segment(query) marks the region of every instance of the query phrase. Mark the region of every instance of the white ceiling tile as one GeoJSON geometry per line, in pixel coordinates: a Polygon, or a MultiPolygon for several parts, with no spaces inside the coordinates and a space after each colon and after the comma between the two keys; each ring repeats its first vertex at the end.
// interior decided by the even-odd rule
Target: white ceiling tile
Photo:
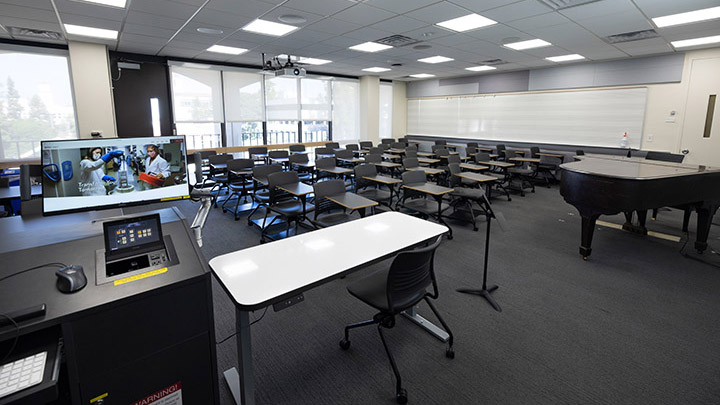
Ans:
{"type": "Polygon", "coordinates": [[[559,10],[560,13],[573,20],[580,20],[603,16],[611,15],[624,12],[638,12],[636,7],[632,4],[631,0],[604,0],[559,10]]]}
{"type": "Polygon", "coordinates": [[[277,38],[271,36],[263,35],[241,30],[240,30],[233,33],[225,39],[230,39],[243,42],[247,42],[255,44],[262,44],[269,43],[275,40],[277,38]]]}
{"type": "Polygon", "coordinates": [[[402,33],[418,29],[423,27],[427,25],[427,23],[417,20],[403,16],[399,16],[392,18],[373,25],[370,27],[394,33],[402,33]]]}
{"type": "Polygon", "coordinates": [[[625,52],[633,56],[657,54],[669,53],[673,51],[670,45],[661,39],[659,38],[650,39],[641,41],[634,41],[637,42],[642,42],[645,44],[635,44],[631,47],[623,47],[617,46],[625,52]]]}
{"type": "Polygon", "coordinates": [[[453,46],[454,48],[483,55],[490,55],[497,51],[499,47],[498,45],[475,39],[471,42],[465,43],[453,46]]]}
{"type": "Polygon", "coordinates": [[[125,8],[110,7],[83,2],[67,0],[54,0],[55,3],[61,16],[65,13],[95,17],[104,19],[121,21],[125,13],[125,8]]]}
{"type": "Polygon", "coordinates": [[[552,9],[536,0],[524,0],[522,1],[483,12],[482,15],[498,22],[505,22],[543,14],[550,12],[552,9]]]}
{"type": "Polygon", "coordinates": [[[126,42],[143,43],[150,46],[157,46],[158,49],[167,43],[168,38],[155,37],[146,35],[140,35],[127,33],[123,33],[120,37],[120,45],[126,42]]]}
{"type": "Polygon", "coordinates": [[[455,34],[437,38],[431,38],[430,43],[441,46],[452,46],[469,43],[479,42],[483,42],[474,37],[464,34],[455,34]]]}
{"type": "Polygon", "coordinates": [[[713,7],[720,5],[719,0],[686,0],[670,1],[648,0],[634,0],[635,4],[647,15],[651,18],[692,11],[713,7]]]}
{"type": "MultiPolygon", "coordinates": [[[[248,24],[255,19],[252,17],[242,16],[229,13],[225,13],[215,10],[207,8],[204,8],[192,19],[189,25],[193,25],[197,28],[198,26],[207,27],[223,27],[223,29],[228,30],[232,30],[240,28],[248,24]]],[[[226,31],[226,34],[230,32],[226,31]]]]}
{"type": "Polygon", "coordinates": [[[104,29],[115,30],[120,30],[121,26],[121,21],[115,20],[117,21],[96,18],[71,14],[62,14],[61,19],[64,24],[70,24],[104,29]]]}
{"type": "Polygon", "coordinates": [[[335,46],[327,44],[319,43],[313,43],[312,45],[304,48],[298,51],[304,56],[311,57],[321,57],[326,54],[332,52],[342,49],[342,48],[335,46]]]}
{"type": "Polygon", "coordinates": [[[271,44],[274,46],[280,46],[286,49],[290,54],[295,55],[297,49],[307,47],[313,44],[314,42],[297,39],[290,36],[288,37],[284,37],[274,41],[271,44]]]}
{"type": "Polygon", "coordinates": [[[658,47],[667,46],[667,42],[662,38],[652,38],[648,39],[642,40],[622,43],[617,43],[613,45],[622,50],[626,51],[638,48],[658,47]]]}
{"type": "MultiPolygon", "coordinates": [[[[6,4],[33,8],[46,10],[53,11],[52,5],[49,1],[45,0],[0,0],[0,4],[6,4]]],[[[3,8],[4,11],[4,5],[3,8]]]]}
{"type": "Polygon", "coordinates": [[[320,42],[332,38],[334,35],[326,33],[305,28],[300,30],[293,32],[290,37],[301,40],[315,42],[320,42]]]}
{"type": "Polygon", "coordinates": [[[295,26],[302,27],[307,26],[323,18],[323,16],[318,14],[292,9],[285,7],[278,7],[265,14],[262,18],[265,20],[281,23],[283,22],[279,20],[279,16],[286,15],[297,15],[302,17],[306,19],[306,22],[301,24],[289,24],[295,26]]]}
{"type": "MultiPolygon", "coordinates": [[[[715,36],[720,35],[720,25],[710,29],[706,29],[701,31],[697,31],[663,35],[664,38],[668,41],[672,41],[688,39],[699,38],[711,36],[715,36]]],[[[715,44],[711,46],[718,46],[718,44],[715,44]]]]}
{"type": "Polygon", "coordinates": [[[123,34],[127,33],[131,34],[142,35],[146,35],[151,37],[164,38],[168,39],[177,31],[175,30],[162,28],[154,26],[137,24],[126,23],[123,29],[123,34]]]}
{"type": "Polygon", "coordinates": [[[370,5],[377,7],[399,14],[401,14],[439,2],[438,0],[391,0],[393,1],[385,0],[368,0],[364,3],[370,5]]]}
{"type": "Polygon", "coordinates": [[[506,23],[505,24],[516,29],[527,32],[528,30],[547,27],[556,25],[569,23],[569,20],[561,14],[556,12],[551,12],[531,17],[514,20],[506,23]]]}
{"type": "Polygon", "coordinates": [[[362,27],[361,25],[351,23],[334,19],[335,18],[326,18],[315,23],[307,27],[313,30],[327,33],[337,35],[341,35],[348,32],[358,29],[362,27]]]}
{"type": "Polygon", "coordinates": [[[198,7],[165,0],[134,0],[130,5],[130,10],[149,13],[167,17],[186,20],[198,10],[198,7]]]}
{"type": "Polygon", "coordinates": [[[174,40],[170,42],[169,46],[186,49],[193,50],[202,51],[206,49],[213,44],[209,42],[205,43],[200,43],[188,41],[180,38],[182,34],[179,34],[174,40]]]}
{"type": "Polygon", "coordinates": [[[659,34],[666,38],[672,38],[673,40],[680,37],[686,37],[684,38],[707,36],[717,34],[698,35],[698,33],[708,32],[720,29],[720,21],[717,20],[713,21],[709,21],[663,28],[655,29],[659,34]]]}
{"type": "Polygon", "coordinates": [[[535,57],[546,58],[546,57],[555,56],[566,55],[570,53],[568,50],[555,46],[549,46],[545,47],[525,50],[522,52],[535,57]]]}
{"type": "Polygon", "coordinates": [[[477,13],[481,13],[486,11],[511,4],[516,3],[522,0],[484,0],[480,1],[476,0],[450,0],[450,2],[466,8],[472,11],[477,13]]]}
{"type": "Polygon", "coordinates": [[[604,37],[612,35],[651,29],[652,27],[645,17],[636,11],[630,11],[619,13],[575,21],[580,25],[599,36],[604,37]]]}
{"type": "Polygon", "coordinates": [[[225,38],[220,40],[215,44],[234,47],[248,49],[252,49],[263,45],[258,44],[250,42],[246,40],[242,41],[230,38],[225,38]]]}
{"type": "Polygon", "coordinates": [[[342,36],[349,38],[356,39],[362,42],[374,41],[393,35],[393,33],[391,32],[379,30],[374,28],[366,27],[345,34],[342,36]]]}
{"type": "Polygon", "coordinates": [[[291,8],[325,16],[331,15],[347,8],[353,5],[353,3],[346,0],[290,0],[283,5],[291,8]]]}
{"type": "Polygon", "coordinates": [[[432,40],[456,34],[437,26],[431,25],[426,26],[412,31],[405,32],[401,34],[415,39],[422,40],[432,40]]]}
{"type": "Polygon", "coordinates": [[[573,23],[557,25],[547,27],[529,30],[530,34],[536,37],[557,45],[564,47],[573,46],[582,46],[588,44],[592,44],[605,43],[595,35],[581,27],[573,23]]]}
{"type": "Polygon", "coordinates": [[[584,50],[582,55],[592,60],[616,59],[619,58],[627,58],[628,54],[619,50],[614,47],[609,47],[605,49],[591,50],[584,50]]]}
{"type": "Polygon", "coordinates": [[[62,29],[57,21],[53,22],[37,21],[20,18],[9,17],[0,15],[0,23],[7,28],[10,27],[18,27],[35,29],[42,30],[47,30],[57,32],[62,34],[62,29]]]}
{"type": "Polygon", "coordinates": [[[447,2],[440,3],[437,3],[424,8],[407,13],[406,16],[433,24],[455,18],[470,14],[468,10],[447,2]]]}
{"type": "Polygon", "coordinates": [[[20,18],[37,21],[52,22],[57,20],[55,13],[51,10],[26,7],[11,5],[3,5],[0,12],[2,16],[16,18],[20,18]]]}
{"type": "Polygon", "coordinates": [[[168,46],[162,49],[159,53],[159,55],[166,56],[175,57],[192,58],[201,52],[196,50],[179,47],[168,46]]]}
{"type": "Polygon", "coordinates": [[[240,1],[236,0],[211,0],[205,7],[225,13],[229,13],[248,17],[255,18],[271,10],[274,6],[271,4],[266,2],[251,0],[244,0],[240,1]]]}
{"type": "Polygon", "coordinates": [[[351,22],[363,26],[374,24],[382,20],[394,17],[396,14],[385,10],[363,4],[358,4],[333,15],[333,18],[343,21],[351,22]]]}
{"type": "Polygon", "coordinates": [[[155,26],[166,29],[177,30],[184,24],[185,20],[165,17],[146,13],[137,11],[130,11],[126,19],[126,24],[131,23],[141,25],[146,25],[155,26]]]}
{"type": "Polygon", "coordinates": [[[121,39],[120,44],[118,45],[116,50],[122,52],[138,53],[145,54],[154,55],[160,50],[161,46],[154,46],[150,45],[144,41],[139,43],[138,42],[128,41],[121,39]]]}
{"type": "MultiPolygon", "coordinates": [[[[352,38],[341,36],[337,36],[322,42],[322,43],[340,47],[342,48],[346,48],[362,43],[362,41],[352,38]]],[[[350,51],[356,54],[359,51],[350,51]]]]}
{"type": "Polygon", "coordinates": [[[534,39],[534,37],[523,32],[502,24],[498,24],[496,25],[490,26],[467,32],[469,36],[498,44],[500,44],[525,40],[534,39]]]}

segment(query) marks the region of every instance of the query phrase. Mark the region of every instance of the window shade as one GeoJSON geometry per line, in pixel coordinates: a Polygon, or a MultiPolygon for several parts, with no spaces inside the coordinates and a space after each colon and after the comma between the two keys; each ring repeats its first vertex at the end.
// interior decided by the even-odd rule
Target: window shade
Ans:
{"type": "Polygon", "coordinates": [[[351,140],[359,139],[359,82],[343,81],[335,80],[332,85],[332,98],[333,102],[332,119],[333,123],[332,134],[334,141],[351,140]]]}
{"type": "Polygon", "coordinates": [[[220,71],[204,69],[199,69],[171,66],[173,106],[175,122],[222,122],[224,118],[220,71]]]}
{"type": "Polygon", "coordinates": [[[262,84],[263,76],[257,73],[228,71],[223,71],[223,80],[225,103],[225,112],[227,121],[233,122],[246,121],[264,121],[265,115],[262,84]]]}

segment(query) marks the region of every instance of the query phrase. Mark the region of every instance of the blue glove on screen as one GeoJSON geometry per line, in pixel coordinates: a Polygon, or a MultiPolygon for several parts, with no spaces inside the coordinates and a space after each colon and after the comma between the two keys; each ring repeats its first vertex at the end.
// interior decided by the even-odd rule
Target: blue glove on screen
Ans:
{"type": "Polygon", "coordinates": [[[113,158],[122,156],[123,155],[123,151],[119,150],[114,150],[102,156],[101,159],[107,163],[108,162],[113,158]]]}
{"type": "Polygon", "coordinates": [[[108,175],[106,175],[102,177],[102,180],[108,182],[113,182],[117,180],[113,177],[108,175]]]}

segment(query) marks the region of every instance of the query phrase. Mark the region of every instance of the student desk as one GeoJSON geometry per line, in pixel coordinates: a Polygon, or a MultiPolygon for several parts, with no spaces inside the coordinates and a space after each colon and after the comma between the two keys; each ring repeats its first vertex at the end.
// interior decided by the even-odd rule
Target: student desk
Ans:
{"type": "Polygon", "coordinates": [[[474,182],[483,183],[486,185],[486,192],[489,200],[491,198],[492,188],[492,184],[498,181],[498,178],[477,173],[471,172],[462,172],[454,175],[474,182]]]}
{"type": "MultiPolygon", "coordinates": [[[[250,322],[248,313],[274,304],[290,301],[306,291],[393,256],[401,251],[441,235],[448,231],[447,227],[397,212],[386,212],[292,237],[268,244],[261,245],[215,257],[209,263],[220,284],[234,303],[236,310],[238,368],[227,369],[224,374],[236,402],[248,405],[255,404],[250,322]]],[[[416,315],[416,320],[428,326],[433,325],[416,315]]],[[[342,328],[337,335],[342,336],[342,328]]]]}
{"type": "Polygon", "coordinates": [[[402,165],[398,163],[387,162],[383,161],[384,162],[374,163],[377,169],[378,168],[384,168],[389,170],[391,175],[394,174],[395,170],[402,167],[402,165]]]}
{"type": "Polygon", "coordinates": [[[430,158],[422,157],[418,157],[418,162],[421,164],[428,164],[431,166],[435,165],[441,162],[441,160],[439,159],[430,158]]]}
{"type": "Polygon", "coordinates": [[[279,185],[276,187],[292,195],[300,198],[303,208],[303,220],[307,219],[307,208],[306,203],[307,195],[313,193],[314,188],[302,182],[293,183],[279,185]]]}
{"type": "Polygon", "coordinates": [[[462,169],[465,169],[476,172],[481,171],[487,170],[490,168],[487,166],[479,165],[468,163],[462,163],[458,166],[462,169]]]}
{"type": "Polygon", "coordinates": [[[373,207],[378,205],[377,202],[361,196],[351,192],[346,192],[341,194],[326,196],[325,198],[347,209],[358,211],[359,215],[364,219],[367,206],[368,207],[373,207]]]}
{"type": "MultiPolygon", "coordinates": [[[[415,191],[419,193],[423,193],[432,197],[437,201],[438,205],[436,217],[439,223],[446,226],[449,230],[448,239],[452,239],[452,229],[446,224],[442,218],[442,212],[449,207],[446,203],[444,207],[442,200],[445,195],[451,193],[454,189],[429,183],[418,183],[416,184],[404,184],[403,188],[415,191]]],[[[413,209],[411,205],[404,205],[408,208],[413,209]]]]}
{"type": "Polygon", "coordinates": [[[405,154],[405,150],[404,149],[390,148],[386,150],[387,153],[392,154],[402,155],[405,154]]]}
{"type": "Polygon", "coordinates": [[[395,185],[402,183],[402,180],[386,176],[380,175],[373,176],[365,176],[362,178],[368,180],[384,185],[388,187],[390,193],[390,197],[387,205],[391,210],[392,208],[393,193],[395,192],[395,185]]]}

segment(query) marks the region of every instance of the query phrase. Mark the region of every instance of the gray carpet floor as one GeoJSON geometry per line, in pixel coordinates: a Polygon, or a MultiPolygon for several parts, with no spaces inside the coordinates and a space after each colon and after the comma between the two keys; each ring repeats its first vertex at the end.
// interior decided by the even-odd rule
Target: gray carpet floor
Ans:
{"type": "MultiPolygon", "coordinates": [[[[469,225],[451,222],[455,239],[443,241],[434,260],[441,292],[436,304],[455,334],[455,360],[445,358],[445,345],[403,318],[386,334],[402,375],[410,403],[435,404],[467,404],[488,403],[511,404],[648,404],[720,404],[720,268],[681,256],[682,243],[635,235],[600,225],[596,228],[591,259],[585,263],[578,253],[581,222],[576,210],[562,199],[556,185],[509,201],[501,197],[493,200],[494,209],[504,214],[509,228],[504,232],[493,222],[491,241],[489,281],[501,287],[493,294],[503,310],[497,313],[480,297],[456,293],[455,288],[481,286],[485,219],[479,218],[480,231],[474,233],[469,225]]],[[[251,328],[257,402],[261,404],[393,404],[395,382],[375,327],[353,330],[351,348],[345,352],[338,347],[346,323],[370,318],[374,311],[349,295],[344,286],[362,275],[362,271],[307,292],[303,303],[276,313],[271,309],[251,328]]],[[[213,208],[205,228],[203,253],[207,258],[259,244],[259,230],[247,226],[244,217],[234,222],[232,215],[213,208]]],[[[234,308],[215,279],[213,289],[217,342],[234,333],[234,308]]],[[[221,372],[236,363],[235,337],[217,346],[221,404],[233,403],[221,372]]],[[[648,223],[649,230],[680,236],[681,211],[661,211],[658,220],[648,223]]],[[[185,201],[174,203],[191,221],[199,205],[185,201]]],[[[712,226],[710,243],[720,247],[720,227],[712,226]]],[[[600,217],[607,222],[623,223],[622,216],[600,217]]],[[[421,305],[420,312],[432,320],[432,313],[421,305]]],[[[712,261],[719,257],[710,250],[704,256],[712,261]]],[[[252,319],[260,318],[262,310],[252,314],[252,319]]],[[[693,222],[690,243],[695,239],[693,222]]]]}

